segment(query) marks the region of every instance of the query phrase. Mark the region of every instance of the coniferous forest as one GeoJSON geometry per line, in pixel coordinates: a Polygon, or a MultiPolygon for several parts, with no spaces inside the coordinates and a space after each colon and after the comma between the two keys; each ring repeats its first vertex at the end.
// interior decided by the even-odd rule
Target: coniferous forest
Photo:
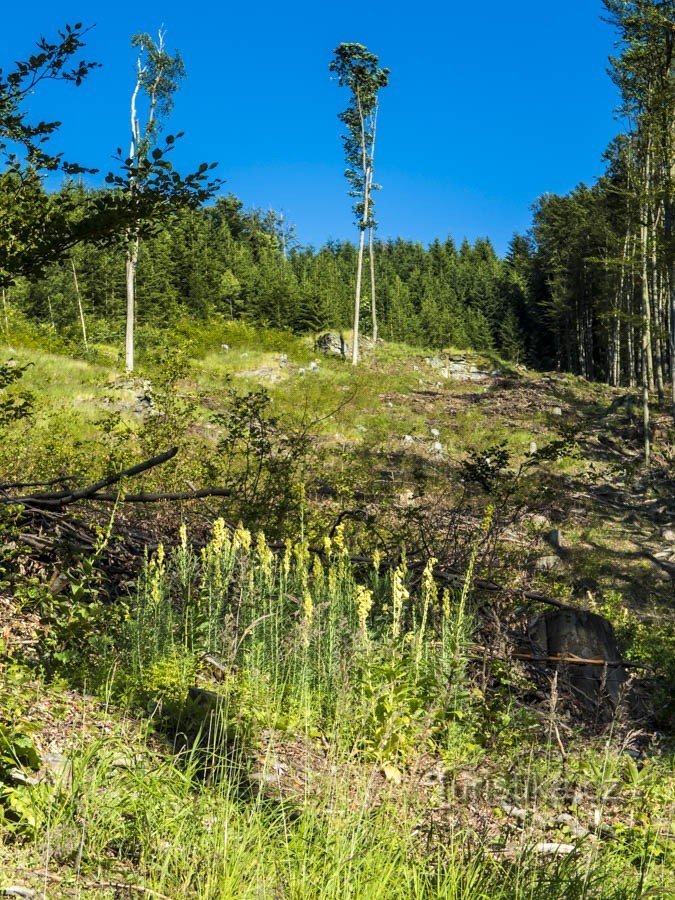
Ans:
{"type": "MultiPolygon", "coordinates": [[[[619,131],[604,155],[605,172],[594,185],[581,184],[566,196],[547,194],[533,200],[532,227],[525,235],[514,234],[505,258],[498,258],[487,236],[471,244],[444,234],[427,247],[411,241],[374,241],[372,246],[381,338],[419,346],[498,351],[503,357],[539,368],[555,368],[614,385],[647,385],[661,400],[673,377],[673,314],[674,292],[673,183],[675,168],[673,54],[669,4],[608,2],[604,3],[620,42],[618,55],[611,60],[611,75],[620,90],[619,131]]],[[[301,333],[352,328],[357,245],[336,241],[317,248],[300,246],[282,213],[246,209],[236,197],[224,196],[156,222],[138,257],[138,322],[164,327],[180,316],[207,321],[214,315],[301,333]]],[[[24,278],[5,292],[5,303],[73,341],[79,331],[77,290],[95,340],[106,341],[120,333],[126,315],[124,241],[105,250],[80,243],[38,277],[24,278]]],[[[71,180],[55,195],[41,197],[44,204],[65,198],[72,217],[83,217],[99,195],[71,180]]],[[[12,175],[6,173],[2,183],[5,209],[14,203],[12,175]]],[[[364,305],[363,331],[373,330],[369,304],[364,305]]]]}
{"type": "Polygon", "coordinates": [[[499,254],[490,238],[441,233],[430,242],[385,237],[378,173],[398,63],[357,42],[339,42],[324,62],[336,106],[311,113],[333,117],[354,235],[306,246],[281,210],[255,208],[228,190],[227,172],[216,161],[182,163],[191,135],[168,129],[188,71],[164,31],[133,34],[127,141],[104,172],[63,150],[59,103],[42,119],[33,109],[56,86],[75,98],[101,64],[89,55],[90,26],[74,22],[26,47],[0,48],[0,897],[37,897],[363,900],[623,900],[672,896],[675,728],[675,0],[599,0],[597,10],[616,42],[606,68],[617,98],[616,133],[598,163],[599,177],[568,192],[532,197],[531,220],[499,254]]]}

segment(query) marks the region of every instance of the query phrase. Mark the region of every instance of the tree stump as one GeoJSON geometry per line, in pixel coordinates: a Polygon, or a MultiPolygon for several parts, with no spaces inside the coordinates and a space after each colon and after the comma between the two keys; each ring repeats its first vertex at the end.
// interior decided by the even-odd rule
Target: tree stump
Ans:
{"type": "Polygon", "coordinates": [[[563,609],[551,611],[536,617],[527,626],[535,655],[543,658],[560,657],[569,661],[558,664],[564,670],[567,681],[586,706],[597,712],[598,708],[609,705],[613,711],[621,697],[621,689],[628,678],[618,649],[616,637],[612,624],[603,616],[584,610],[563,609]],[[574,658],[593,660],[594,664],[574,663],[574,658]]]}

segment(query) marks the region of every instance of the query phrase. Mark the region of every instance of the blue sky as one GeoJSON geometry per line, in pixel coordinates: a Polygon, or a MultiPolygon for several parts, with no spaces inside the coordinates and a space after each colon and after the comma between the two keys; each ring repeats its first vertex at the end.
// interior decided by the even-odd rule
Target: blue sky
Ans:
{"type": "Polygon", "coordinates": [[[80,162],[108,171],[115,148],[128,146],[128,108],[134,73],[131,34],[166,27],[168,48],[181,51],[187,70],[168,129],[186,131],[173,160],[185,167],[204,161],[219,161],[218,173],[246,205],[282,210],[304,243],[320,244],[327,239],[353,237],[355,231],[346,190],[338,116],[347,99],[327,71],[333,48],[342,41],[364,42],[392,72],[390,86],[381,94],[376,179],[383,187],[377,198],[380,236],[421,240],[489,236],[502,254],[513,232],[528,228],[531,203],[543,192],[565,192],[581,181],[592,181],[602,170],[601,154],[618,127],[613,114],[618,96],[605,70],[616,39],[611,27],[602,21],[601,0],[572,0],[554,5],[538,0],[406,3],[380,2],[321,5],[307,2],[227,4],[168,2],[122,6],[118,3],[33,0],[29,7],[11,3],[3,10],[0,67],[27,55],[39,34],[49,36],[66,22],[82,21],[95,26],[88,36],[87,55],[103,64],[79,90],[52,85],[30,101],[36,116],[62,119],[63,127],[55,145],[80,162]]]}

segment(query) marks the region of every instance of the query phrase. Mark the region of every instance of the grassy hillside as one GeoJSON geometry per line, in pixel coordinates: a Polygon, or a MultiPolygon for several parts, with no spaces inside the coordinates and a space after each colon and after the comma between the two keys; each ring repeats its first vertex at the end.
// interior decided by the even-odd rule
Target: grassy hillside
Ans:
{"type": "Polygon", "coordinates": [[[672,877],[672,770],[673,578],[675,571],[672,427],[658,415],[653,468],[642,469],[640,428],[631,396],[566,375],[536,373],[473,354],[426,352],[389,344],[366,348],[361,368],[316,351],[311,341],[232,324],[201,331],[185,326],[147,346],[137,378],[120,374],[112,348],[97,347],[87,360],[45,352],[26,338],[0,350],[0,361],[29,367],[0,394],[1,404],[30,394],[31,414],[1,426],[0,469],[5,496],[40,490],[9,484],[73,478],[62,484],[82,486],[176,445],[175,458],[113,488],[110,500],[73,505],[66,510],[0,508],[0,839],[0,889],[32,889],[36,896],[353,897],[665,897],[672,877]],[[602,614],[614,625],[623,658],[636,663],[615,702],[580,697],[566,666],[534,660],[529,622],[557,604],[602,614]],[[125,502],[126,494],[192,491],[218,487],[219,496],[163,502],[125,502]]]}

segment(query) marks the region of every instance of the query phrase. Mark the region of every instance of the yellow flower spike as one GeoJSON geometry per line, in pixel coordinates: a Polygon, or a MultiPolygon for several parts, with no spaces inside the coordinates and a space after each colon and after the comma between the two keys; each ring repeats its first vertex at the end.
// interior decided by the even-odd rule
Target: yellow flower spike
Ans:
{"type": "Polygon", "coordinates": [[[448,618],[450,615],[451,604],[450,593],[446,587],[443,591],[441,604],[442,608],[442,613],[444,618],[448,618]]]}
{"type": "Polygon", "coordinates": [[[252,538],[250,531],[244,527],[240,521],[235,531],[233,539],[233,548],[236,552],[240,548],[244,550],[247,553],[251,550],[252,538]]]}
{"type": "Polygon", "coordinates": [[[402,568],[398,567],[393,573],[392,578],[392,631],[395,638],[400,634],[401,618],[402,612],[405,601],[409,598],[409,593],[404,584],[404,573],[402,568]]]}
{"type": "Polygon", "coordinates": [[[367,620],[373,605],[373,595],[372,591],[360,585],[356,587],[355,601],[357,612],[357,616],[359,624],[359,628],[363,635],[367,636],[367,620]]]}
{"type": "Polygon", "coordinates": [[[324,569],[320,557],[316,554],[314,554],[312,562],[312,575],[317,586],[323,586],[324,578],[324,569]]]}
{"type": "Polygon", "coordinates": [[[336,528],[334,534],[333,541],[334,545],[339,552],[343,553],[346,548],[346,544],[344,534],[344,530],[345,528],[344,523],[340,523],[336,528]]]}
{"type": "Polygon", "coordinates": [[[490,504],[486,509],[484,517],[481,525],[481,529],[484,533],[488,533],[492,523],[494,517],[495,509],[494,505],[490,504]]]}
{"type": "Polygon", "coordinates": [[[273,573],[273,567],[274,555],[267,542],[264,534],[262,531],[257,534],[256,551],[258,559],[263,576],[266,582],[271,582],[273,573]]]}
{"type": "Polygon", "coordinates": [[[157,606],[161,602],[162,596],[162,587],[164,576],[164,548],[161,542],[157,548],[155,556],[150,562],[149,570],[150,572],[150,598],[153,605],[157,606]]]}
{"type": "Polygon", "coordinates": [[[304,620],[307,624],[311,624],[313,620],[314,610],[314,606],[313,599],[310,592],[307,589],[304,593],[303,602],[303,616],[304,620]]]}
{"type": "Polygon", "coordinates": [[[422,579],[422,593],[424,602],[432,606],[436,604],[438,597],[438,590],[433,575],[433,569],[438,561],[435,557],[430,557],[423,572],[422,579]]]}
{"type": "Polygon", "coordinates": [[[330,536],[327,535],[323,537],[323,549],[326,556],[327,560],[330,560],[332,553],[332,542],[330,536]]]}
{"type": "Polygon", "coordinates": [[[179,536],[181,549],[185,552],[187,549],[188,540],[187,539],[187,528],[184,522],[180,524],[179,532],[179,536]]]}
{"type": "Polygon", "coordinates": [[[285,550],[283,558],[282,563],[283,572],[285,577],[288,578],[290,573],[292,553],[293,547],[292,543],[290,539],[286,539],[285,544],[285,550]]]}
{"type": "Polygon", "coordinates": [[[211,543],[211,546],[215,554],[219,555],[225,549],[229,549],[230,542],[228,530],[224,519],[220,518],[214,522],[213,529],[213,535],[211,543]]]}
{"type": "Polygon", "coordinates": [[[379,549],[375,549],[372,559],[374,571],[379,574],[382,558],[379,549]]]}

